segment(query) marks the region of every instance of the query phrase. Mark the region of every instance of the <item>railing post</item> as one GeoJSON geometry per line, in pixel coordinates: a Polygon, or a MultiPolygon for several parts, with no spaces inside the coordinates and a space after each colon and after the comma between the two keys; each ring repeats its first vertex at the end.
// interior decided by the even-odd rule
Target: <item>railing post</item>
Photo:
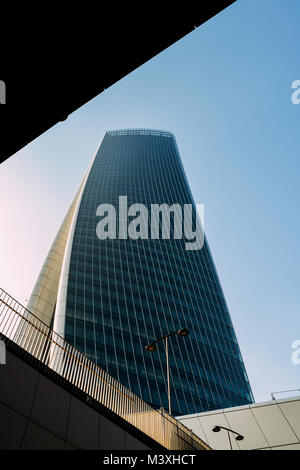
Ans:
{"type": "Polygon", "coordinates": [[[160,408],[162,424],[161,430],[162,428],[162,433],[163,445],[165,445],[165,425],[164,408],[162,407],[160,408]]]}

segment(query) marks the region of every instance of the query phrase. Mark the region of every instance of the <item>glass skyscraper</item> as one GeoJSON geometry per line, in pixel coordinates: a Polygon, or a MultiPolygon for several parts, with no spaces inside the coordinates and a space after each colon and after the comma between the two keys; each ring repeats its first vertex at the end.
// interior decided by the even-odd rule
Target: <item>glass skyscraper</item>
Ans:
{"type": "Polygon", "coordinates": [[[106,132],[48,254],[29,301],[28,308],[67,340],[74,345],[135,393],[154,406],[168,408],[166,376],[166,357],[163,343],[159,343],[156,352],[149,353],[144,347],[168,332],[187,327],[190,333],[185,339],[175,335],[169,340],[169,351],[172,409],[174,416],[252,403],[253,397],[229,313],[206,238],[202,249],[186,250],[186,239],[174,237],[174,223],[169,238],[121,237],[116,234],[110,238],[99,239],[96,231],[100,218],[96,211],[100,204],[112,204],[118,213],[120,196],[127,196],[127,205],[142,204],[148,208],[153,204],[181,205],[189,204],[195,207],[173,134],[151,129],[126,129],[106,132]]]}

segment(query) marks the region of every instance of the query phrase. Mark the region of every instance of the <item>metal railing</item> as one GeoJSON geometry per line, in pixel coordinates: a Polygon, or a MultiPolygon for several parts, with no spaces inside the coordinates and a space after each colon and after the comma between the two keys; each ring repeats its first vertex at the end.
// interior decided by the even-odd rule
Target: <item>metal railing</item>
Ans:
{"type": "Polygon", "coordinates": [[[3,337],[8,339],[44,364],[91,398],[131,424],[167,449],[174,450],[211,450],[209,446],[185,426],[162,409],[156,410],[134,394],[73,346],[56,333],[2,289],[0,289],[0,332],[3,337]]]}

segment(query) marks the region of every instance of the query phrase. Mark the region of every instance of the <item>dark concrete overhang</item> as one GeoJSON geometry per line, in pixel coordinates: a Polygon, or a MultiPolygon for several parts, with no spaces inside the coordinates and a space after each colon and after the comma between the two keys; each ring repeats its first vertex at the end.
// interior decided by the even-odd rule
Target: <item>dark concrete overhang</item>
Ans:
{"type": "Polygon", "coordinates": [[[26,11],[14,11],[11,18],[4,12],[3,20],[8,28],[2,29],[1,74],[0,79],[6,83],[6,104],[0,107],[0,118],[1,132],[0,151],[1,161],[5,160],[55,124],[66,119],[68,115],[159,53],[232,4],[236,0],[203,0],[197,3],[160,4],[148,3],[138,6],[99,3],[96,9],[96,4],[72,4],[65,12],[60,8],[52,6],[41,11],[31,11],[26,3],[26,11]]]}

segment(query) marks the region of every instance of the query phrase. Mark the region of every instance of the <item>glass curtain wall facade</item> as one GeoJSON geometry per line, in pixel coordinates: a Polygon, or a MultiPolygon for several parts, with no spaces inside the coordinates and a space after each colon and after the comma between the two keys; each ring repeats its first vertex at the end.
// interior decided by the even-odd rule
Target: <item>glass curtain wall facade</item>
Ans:
{"type": "Polygon", "coordinates": [[[101,240],[97,237],[96,228],[99,218],[95,215],[99,204],[112,204],[118,213],[119,196],[127,196],[128,207],[132,204],[141,203],[150,208],[151,204],[194,204],[173,134],[168,132],[145,129],[106,131],[83,184],[70,228],[61,270],[54,319],[54,329],[144,400],[155,406],[168,408],[165,344],[159,343],[155,352],[149,353],[144,347],[168,332],[184,327],[189,329],[190,335],[184,338],[174,335],[169,341],[169,355],[172,410],[174,416],[252,403],[253,397],[229,313],[206,239],[201,250],[186,250],[184,239],[124,239],[120,238],[101,240]]]}

